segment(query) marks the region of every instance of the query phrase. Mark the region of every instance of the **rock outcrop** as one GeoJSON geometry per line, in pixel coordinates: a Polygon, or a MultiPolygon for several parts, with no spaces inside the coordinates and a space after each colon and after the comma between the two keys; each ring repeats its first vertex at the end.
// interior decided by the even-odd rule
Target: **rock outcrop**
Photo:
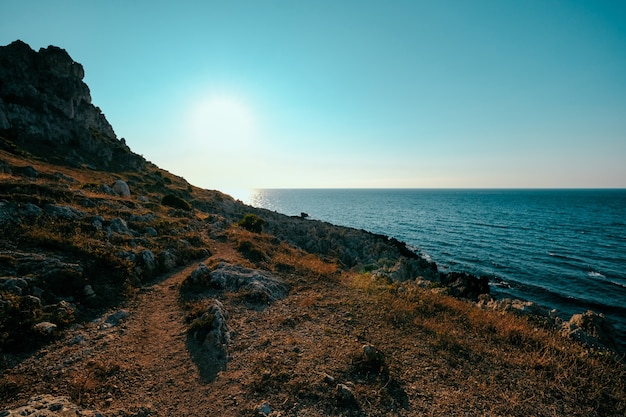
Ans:
{"type": "Polygon", "coordinates": [[[200,263],[198,267],[192,272],[184,284],[184,289],[195,288],[204,288],[217,290],[243,293],[249,302],[262,305],[284,298],[288,293],[288,287],[281,278],[274,275],[266,271],[249,269],[238,265],[233,265],[221,262],[212,271],[205,263],[200,263]]]}
{"type": "Polygon", "coordinates": [[[578,341],[589,348],[619,352],[619,346],[613,325],[607,320],[603,314],[598,314],[592,311],[588,311],[581,314],[574,314],[569,321],[562,324],[561,333],[566,336],[578,341]]]}
{"type": "Polygon", "coordinates": [[[33,397],[29,400],[28,404],[18,408],[1,412],[0,415],[8,417],[13,416],[51,417],[59,417],[83,415],[96,415],[89,412],[83,413],[83,409],[70,401],[69,397],[61,396],[57,397],[46,394],[33,397]]]}
{"type": "Polygon", "coordinates": [[[20,149],[42,158],[67,165],[107,170],[137,170],[144,167],[145,159],[131,152],[123,140],[119,140],[100,109],[92,104],[89,88],[83,81],[84,71],[82,65],[74,61],[64,49],[53,46],[34,51],[25,43],[19,40],[0,48],[0,135],[4,140],[0,141],[0,146],[9,149],[20,149]]]}

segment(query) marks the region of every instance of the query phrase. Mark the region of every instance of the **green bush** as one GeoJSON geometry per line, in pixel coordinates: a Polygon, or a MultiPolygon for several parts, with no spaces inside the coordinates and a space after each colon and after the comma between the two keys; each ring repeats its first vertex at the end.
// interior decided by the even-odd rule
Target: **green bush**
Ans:
{"type": "Polygon", "coordinates": [[[163,196],[161,203],[162,205],[186,211],[190,211],[191,207],[189,203],[181,198],[171,194],[163,196]]]}
{"type": "Polygon", "coordinates": [[[259,233],[261,232],[266,222],[265,220],[254,214],[248,212],[238,224],[240,226],[252,232],[259,233]]]}

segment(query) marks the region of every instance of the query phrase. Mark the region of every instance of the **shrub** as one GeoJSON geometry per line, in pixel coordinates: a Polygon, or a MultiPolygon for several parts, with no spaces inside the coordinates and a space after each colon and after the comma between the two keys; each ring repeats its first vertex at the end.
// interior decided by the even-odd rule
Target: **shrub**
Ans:
{"type": "Polygon", "coordinates": [[[241,254],[249,260],[253,262],[258,262],[262,261],[267,260],[267,256],[262,250],[258,248],[250,241],[246,240],[239,242],[236,248],[241,254]]]}
{"type": "Polygon", "coordinates": [[[254,214],[248,212],[238,224],[240,226],[252,232],[259,233],[261,232],[266,222],[265,220],[254,214]]]}
{"type": "Polygon", "coordinates": [[[191,207],[188,202],[177,196],[170,194],[163,196],[161,203],[162,205],[186,211],[190,211],[191,207]]]}

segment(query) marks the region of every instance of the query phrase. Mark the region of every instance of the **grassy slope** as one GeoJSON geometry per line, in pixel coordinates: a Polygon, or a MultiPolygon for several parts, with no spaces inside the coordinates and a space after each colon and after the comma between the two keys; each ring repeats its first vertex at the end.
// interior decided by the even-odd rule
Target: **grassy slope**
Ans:
{"type": "MultiPolygon", "coordinates": [[[[265,401],[281,415],[480,415],[601,416],[626,414],[626,373],[623,365],[610,356],[588,350],[513,315],[478,310],[473,304],[418,287],[412,280],[400,283],[379,280],[366,273],[343,268],[337,258],[307,253],[286,243],[285,236],[248,232],[235,224],[249,210],[221,193],[193,188],[183,180],[151,166],[146,173],[105,173],[56,166],[3,151],[0,158],[14,167],[31,165],[41,174],[36,178],[0,173],[0,200],[74,206],[87,214],[80,221],[48,221],[45,217],[3,230],[3,263],[11,264],[10,253],[26,250],[74,260],[86,266],[97,264],[102,276],[90,277],[97,293],[109,288],[112,294],[94,305],[76,295],[79,322],[121,302],[137,314],[152,303],[146,294],[162,279],[177,292],[186,277],[162,271],[156,276],[133,276],[132,267],[115,255],[121,251],[137,253],[146,248],[157,254],[170,247],[178,250],[180,267],[202,260],[213,266],[220,260],[270,271],[284,279],[291,288],[287,298],[262,306],[251,304],[245,294],[198,289],[186,293],[159,319],[184,329],[184,317],[214,296],[220,299],[230,313],[231,341],[227,368],[212,382],[201,377],[201,364],[190,365],[195,375],[182,381],[168,363],[167,356],[183,357],[182,345],[171,344],[171,356],[160,350],[143,351],[145,363],[163,363],[150,375],[111,349],[144,344],[158,344],[159,340],[141,339],[139,324],[132,321],[109,341],[93,339],[92,356],[66,364],[63,372],[53,369],[79,347],[71,347],[63,334],[34,355],[3,354],[4,371],[0,383],[0,409],[23,403],[30,395],[52,391],[90,408],[136,410],[151,403],[154,415],[170,415],[175,411],[191,415],[253,415],[254,407],[265,401]],[[129,218],[133,215],[153,214],[150,222],[133,225],[139,231],[151,226],[160,232],[157,236],[132,237],[93,231],[89,216],[129,218]],[[120,177],[129,183],[133,196],[125,198],[100,193],[99,183],[111,184],[120,177]],[[165,194],[175,194],[195,206],[192,211],[175,210],[159,204],[165,194]],[[355,402],[338,400],[336,384],[344,384],[354,392],[355,402]],[[145,382],[156,377],[162,390],[177,388],[167,395],[152,392],[145,382]],[[375,359],[364,358],[363,345],[371,344],[378,352],[375,359]],[[84,198],[96,203],[84,205],[84,198]]],[[[88,331],[89,327],[74,329],[68,322],[66,333],[88,331]]],[[[35,321],[48,317],[43,309],[35,321]]],[[[3,300],[12,296],[2,292],[3,300]]]]}

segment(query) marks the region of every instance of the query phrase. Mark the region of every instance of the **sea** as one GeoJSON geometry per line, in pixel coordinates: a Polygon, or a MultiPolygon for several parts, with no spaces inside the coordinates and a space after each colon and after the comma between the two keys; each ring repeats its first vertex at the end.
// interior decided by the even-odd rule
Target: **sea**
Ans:
{"type": "Polygon", "coordinates": [[[383,234],[403,241],[417,253],[436,263],[441,271],[460,271],[489,277],[492,294],[497,298],[513,298],[530,301],[556,310],[565,321],[574,314],[591,310],[605,315],[613,324],[622,347],[626,349],[626,189],[258,189],[239,196],[246,204],[290,215],[308,214],[309,218],[383,234]]]}

